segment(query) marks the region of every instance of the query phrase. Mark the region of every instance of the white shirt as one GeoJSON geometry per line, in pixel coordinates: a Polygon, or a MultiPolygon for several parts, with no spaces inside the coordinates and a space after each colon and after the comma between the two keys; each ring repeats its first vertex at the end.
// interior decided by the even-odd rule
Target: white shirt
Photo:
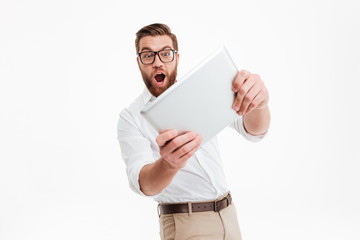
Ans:
{"type": "MultiPolygon", "coordinates": [[[[151,197],[159,203],[169,203],[195,201],[206,201],[213,200],[225,194],[228,190],[219,152],[219,148],[216,136],[202,146],[197,151],[192,157],[188,159],[187,164],[181,169],[177,173],[170,184],[160,193],[151,197]]],[[[121,111],[117,129],[122,157],[125,162],[127,175],[131,189],[142,196],[147,196],[140,190],[139,179],[139,174],[142,168],[146,165],[154,162],[160,158],[159,148],[155,140],[159,133],[144,119],[140,113],[145,104],[155,99],[145,86],[143,93],[127,108],[121,111]]],[[[243,126],[243,118],[241,117],[233,123],[229,125],[250,141],[256,142],[262,139],[265,135],[254,136],[247,133],[243,126]]]]}

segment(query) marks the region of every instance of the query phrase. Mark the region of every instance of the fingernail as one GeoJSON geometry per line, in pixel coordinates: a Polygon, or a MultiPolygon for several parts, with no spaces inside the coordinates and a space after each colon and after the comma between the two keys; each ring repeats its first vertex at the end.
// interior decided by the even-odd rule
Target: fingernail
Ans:
{"type": "Polygon", "coordinates": [[[239,111],[239,107],[235,105],[234,107],[233,105],[233,108],[235,111],[239,111]]]}

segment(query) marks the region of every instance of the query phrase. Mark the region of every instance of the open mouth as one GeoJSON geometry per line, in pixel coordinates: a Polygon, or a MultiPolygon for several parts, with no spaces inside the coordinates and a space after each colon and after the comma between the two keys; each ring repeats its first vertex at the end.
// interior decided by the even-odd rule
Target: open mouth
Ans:
{"type": "Polygon", "coordinates": [[[156,74],[154,78],[155,79],[158,86],[162,86],[164,83],[165,78],[165,74],[161,73],[157,74],[156,74]]]}

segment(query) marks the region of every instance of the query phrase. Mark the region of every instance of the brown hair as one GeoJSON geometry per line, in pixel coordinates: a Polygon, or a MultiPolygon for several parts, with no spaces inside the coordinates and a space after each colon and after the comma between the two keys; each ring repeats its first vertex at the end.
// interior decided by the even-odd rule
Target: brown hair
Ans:
{"type": "Polygon", "coordinates": [[[167,25],[159,23],[155,23],[150,25],[149,25],[142,28],[136,33],[136,37],[135,42],[136,52],[139,53],[140,49],[139,50],[140,46],[139,45],[140,39],[146,36],[155,36],[168,35],[172,40],[174,49],[178,51],[178,44],[176,35],[172,33],[170,29],[167,25]]]}

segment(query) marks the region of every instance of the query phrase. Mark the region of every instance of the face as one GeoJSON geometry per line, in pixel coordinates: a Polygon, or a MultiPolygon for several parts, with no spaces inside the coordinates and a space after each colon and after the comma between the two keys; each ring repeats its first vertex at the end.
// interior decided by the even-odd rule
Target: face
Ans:
{"type": "MultiPolygon", "coordinates": [[[[149,65],[143,65],[138,56],[137,60],[138,65],[144,82],[150,92],[153,96],[157,97],[172,85],[176,82],[177,67],[178,65],[179,55],[180,54],[176,53],[172,62],[167,63],[163,63],[159,58],[158,53],[155,57],[155,61],[149,65]]],[[[139,46],[140,52],[147,51],[158,51],[166,49],[173,49],[172,41],[170,37],[166,35],[161,36],[148,36],[141,38],[139,42],[139,46]]]]}

